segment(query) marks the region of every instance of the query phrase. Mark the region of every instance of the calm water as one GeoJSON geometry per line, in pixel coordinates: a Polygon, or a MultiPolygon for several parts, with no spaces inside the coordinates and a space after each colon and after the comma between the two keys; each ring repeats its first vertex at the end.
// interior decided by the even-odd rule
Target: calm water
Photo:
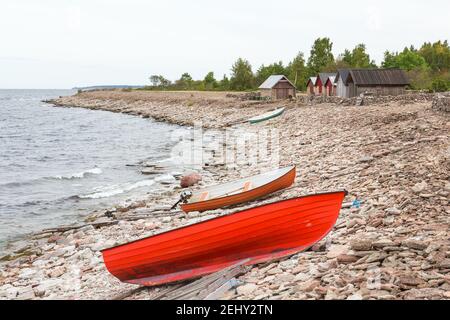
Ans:
{"type": "MultiPolygon", "coordinates": [[[[108,207],[130,199],[136,199],[148,193],[164,187],[163,182],[172,180],[171,171],[157,175],[142,175],[138,167],[132,166],[142,161],[170,163],[171,148],[175,143],[173,137],[174,130],[184,130],[179,127],[155,122],[151,120],[128,115],[74,108],[56,108],[41,102],[44,99],[73,94],[71,90],[0,90],[0,251],[4,248],[7,240],[13,240],[34,231],[78,221],[80,217],[95,209],[108,207]]],[[[171,168],[178,168],[173,163],[171,168]]]]}

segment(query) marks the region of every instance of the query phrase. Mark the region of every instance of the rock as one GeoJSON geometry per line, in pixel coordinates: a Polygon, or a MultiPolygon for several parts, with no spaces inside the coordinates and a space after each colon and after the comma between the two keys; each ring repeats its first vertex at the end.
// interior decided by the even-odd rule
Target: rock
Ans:
{"type": "Polygon", "coordinates": [[[318,280],[310,280],[299,284],[296,286],[295,287],[295,291],[299,291],[310,292],[314,290],[316,288],[320,286],[320,281],[318,280]]]}
{"type": "Polygon", "coordinates": [[[202,180],[202,176],[200,174],[196,173],[193,173],[182,177],[180,181],[180,186],[183,188],[187,188],[195,185],[202,180]]]}
{"type": "Polygon", "coordinates": [[[51,269],[48,273],[49,277],[54,278],[55,278],[59,277],[65,273],[66,271],[65,267],[61,266],[58,266],[58,267],[51,269]]]}
{"type": "Polygon", "coordinates": [[[398,209],[394,207],[386,209],[385,208],[385,212],[388,214],[393,215],[399,215],[401,214],[401,210],[398,209]]]}
{"type": "Polygon", "coordinates": [[[337,255],[337,259],[338,263],[343,264],[348,264],[353,263],[359,260],[359,258],[355,256],[352,255],[342,254],[338,256],[337,255]]]}
{"type": "Polygon", "coordinates": [[[252,283],[249,283],[238,287],[237,289],[237,293],[240,295],[244,295],[245,296],[250,294],[257,289],[258,289],[258,287],[257,285],[252,283]]]}
{"type": "Polygon", "coordinates": [[[289,273],[284,273],[284,274],[277,276],[277,281],[289,283],[294,281],[295,277],[295,276],[289,273]]]}
{"type": "Polygon", "coordinates": [[[388,255],[388,254],[381,252],[376,252],[378,253],[374,253],[368,256],[367,261],[366,259],[365,263],[370,263],[378,261],[383,261],[388,255]]]}
{"type": "Polygon", "coordinates": [[[428,243],[422,241],[411,239],[410,239],[403,241],[403,245],[409,248],[417,250],[424,250],[428,247],[428,243]]]}
{"type": "Polygon", "coordinates": [[[353,294],[349,296],[348,296],[346,300],[363,300],[363,298],[361,294],[359,293],[355,293],[353,294]]]}
{"type": "Polygon", "coordinates": [[[332,259],[337,257],[343,255],[347,254],[349,250],[349,247],[346,245],[332,245],[328,248],[327,257],[327,258],[332,259]]]}
{"type": "Polygon", "coordinates": [[[26,269],[22,269],[22,270],[19,275],[19,278],[22,279],[31,279],[32,277],[36,275],[37,271],[35,269],[27,268],[26,269]]]}
{"type": "Polygon", "coordinates": [[[444,291],[441,290],[436,288],[422,288],[420,289],[413,289],[409,290],[404,293],[403,298],[406,300],[414,300],[433,299],[441,299],[444,295],[444,291]]]}
{"type": "Polygon", "coordinates": [[[291,260],[282,261],[279,265],[280,268],[284,271],[295,268],[297,266],[298,262],[299,261],[295,260],[289,259],[291,260]]]}
{"type": "Polygon", "coordinates": [[[380,249],[387,247],[396,247],[396,244],[392,241],[388,239],[384,240],[378,240],[372,243],[373,248],[380,249]]]}
{"type": "Polygon", "coordinates": [[[443,261],[439,263],[438,267],[441,269],[450,269],[450,259],[447,259],[443,260],[443,261]]]}
{"type": "Polygon", "coordinates": [[[428,184],[424,181],[420,183],[418,183],[412,187],[412,191],[417,194],[421,193],[422,192],[428,188],[428,184]]]}
{"type": "Polygon", "coordinates": [[[47,280],[41,281],[39,285],[34,288],[34,292],[37,297],[44,297],[49,290],[55,287],[57,287],[61,285],[61,280],[59,279],[49,279],[47,280]]]}
{"type": "Polygon", "coordinates": [[[33,288],[30,286],[26,286],[28,287],[23,287],[17,288],[17,295],[16,299],[21,300],[30,300],[35,298],[35,296],[33,288]]]}
{"type": "Polygon", "coordinates": [[[359,239],[354,239],[356,240],[352,240],[350,244],[352,250],[359,251],[367,251],[371,250],[373,241],[369,240],[359,239]]]}

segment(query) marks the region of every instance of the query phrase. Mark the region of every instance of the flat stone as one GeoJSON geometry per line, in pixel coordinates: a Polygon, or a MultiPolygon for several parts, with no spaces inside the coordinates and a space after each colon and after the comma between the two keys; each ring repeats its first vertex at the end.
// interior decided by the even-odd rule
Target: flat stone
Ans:
{"type": "Polygon", "coordinates": [[[347,254],[349,250],[349,247],[346,245],[332,245],[328,248],[327,257],[327,258],[332,259],[338,257],[338,256],[347,254]]]}
{"type": "Polygon", "coordinates": [[[359,251],[369,251],[372,247],[372,240],[356,239],[354,240],[352,240],[350,244],[352,250],[359,251]]]}
{"type": "Polygon", "coordinates": [[[240,295],[248,295],[250,294],[257,289],[258,289],[258,287],[257,285],[252,283],[249,283],[238,287],[237,289],[237,293],[240,295]]]}
{"type": "Polygon", "coordinates": [[[428,243],[427,242],[411,239],[407,240],[404,240],[402,244],[407,247],[412,249],[419,250],[424,250],[428,247],[428,243]]]}
{"type": "Polygon", "coordinates": [[[359,257],[358,257],[352,255],[342,254],[338,256],[337,255],[337,259],[338,263],[343,264],[350,264],[355,262],[359,260],[359,257]]]}

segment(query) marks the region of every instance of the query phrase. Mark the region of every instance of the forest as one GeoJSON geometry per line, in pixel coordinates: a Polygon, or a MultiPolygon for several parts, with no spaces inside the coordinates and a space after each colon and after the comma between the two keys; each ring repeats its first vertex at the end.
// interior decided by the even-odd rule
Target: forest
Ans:
{"type": "Polygon", "coordinates": [[[366,44],[358,44],[352,50],[347,49],[336,57],[332,54],[333,42],[327,37],[317,39],[312,46],[307,60],[303,52],[299,52],[293,59],[286,64],[282,61],[260,66],[254,71],[250,62],[243,58],[238,58],[231,67],[231,72],[228,77],[225,73],[221,79],[216,79],[214,72],[207,73],[203,79],[194,80],[188,72],[183,73],[177,81],[170,81],[162,75],[153,75],[149,78],[151,85],[145,87],[144,90],[186,90],[229,91],[248,91],[256,89],[268,76],[275,74],[284,74],[296,86],[299,91],[305,91],[306,84],[309,78],[316,75],[320,72],[335,72],[339,69],[352,68],[401,68],[406,72],[411,83],[409,89],[441,92],[450,90],[450,48],[448,41],[426,42],[419,49],[413,46],[407,47],[402,52],[385,51],[381,65],[377,65],[367,52],[366,44]]]}

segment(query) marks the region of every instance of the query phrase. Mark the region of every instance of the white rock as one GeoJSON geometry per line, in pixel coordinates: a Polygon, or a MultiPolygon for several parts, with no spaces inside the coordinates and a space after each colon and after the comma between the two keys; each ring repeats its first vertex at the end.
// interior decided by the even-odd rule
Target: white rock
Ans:
{"type": "Polygon", "coordinates": [[[19,277],[21,279],[31,279],[37,272],[37,270],[29,268],[25,268],[20,272],[19,277]]]}
{"type": "Polygon", "coordinates": [[[238,287],[237,289],[237,293],[240,295],[246,295],[250,294],[258,288],[258,287],[256,284],[250,283],[238,287]]]}

